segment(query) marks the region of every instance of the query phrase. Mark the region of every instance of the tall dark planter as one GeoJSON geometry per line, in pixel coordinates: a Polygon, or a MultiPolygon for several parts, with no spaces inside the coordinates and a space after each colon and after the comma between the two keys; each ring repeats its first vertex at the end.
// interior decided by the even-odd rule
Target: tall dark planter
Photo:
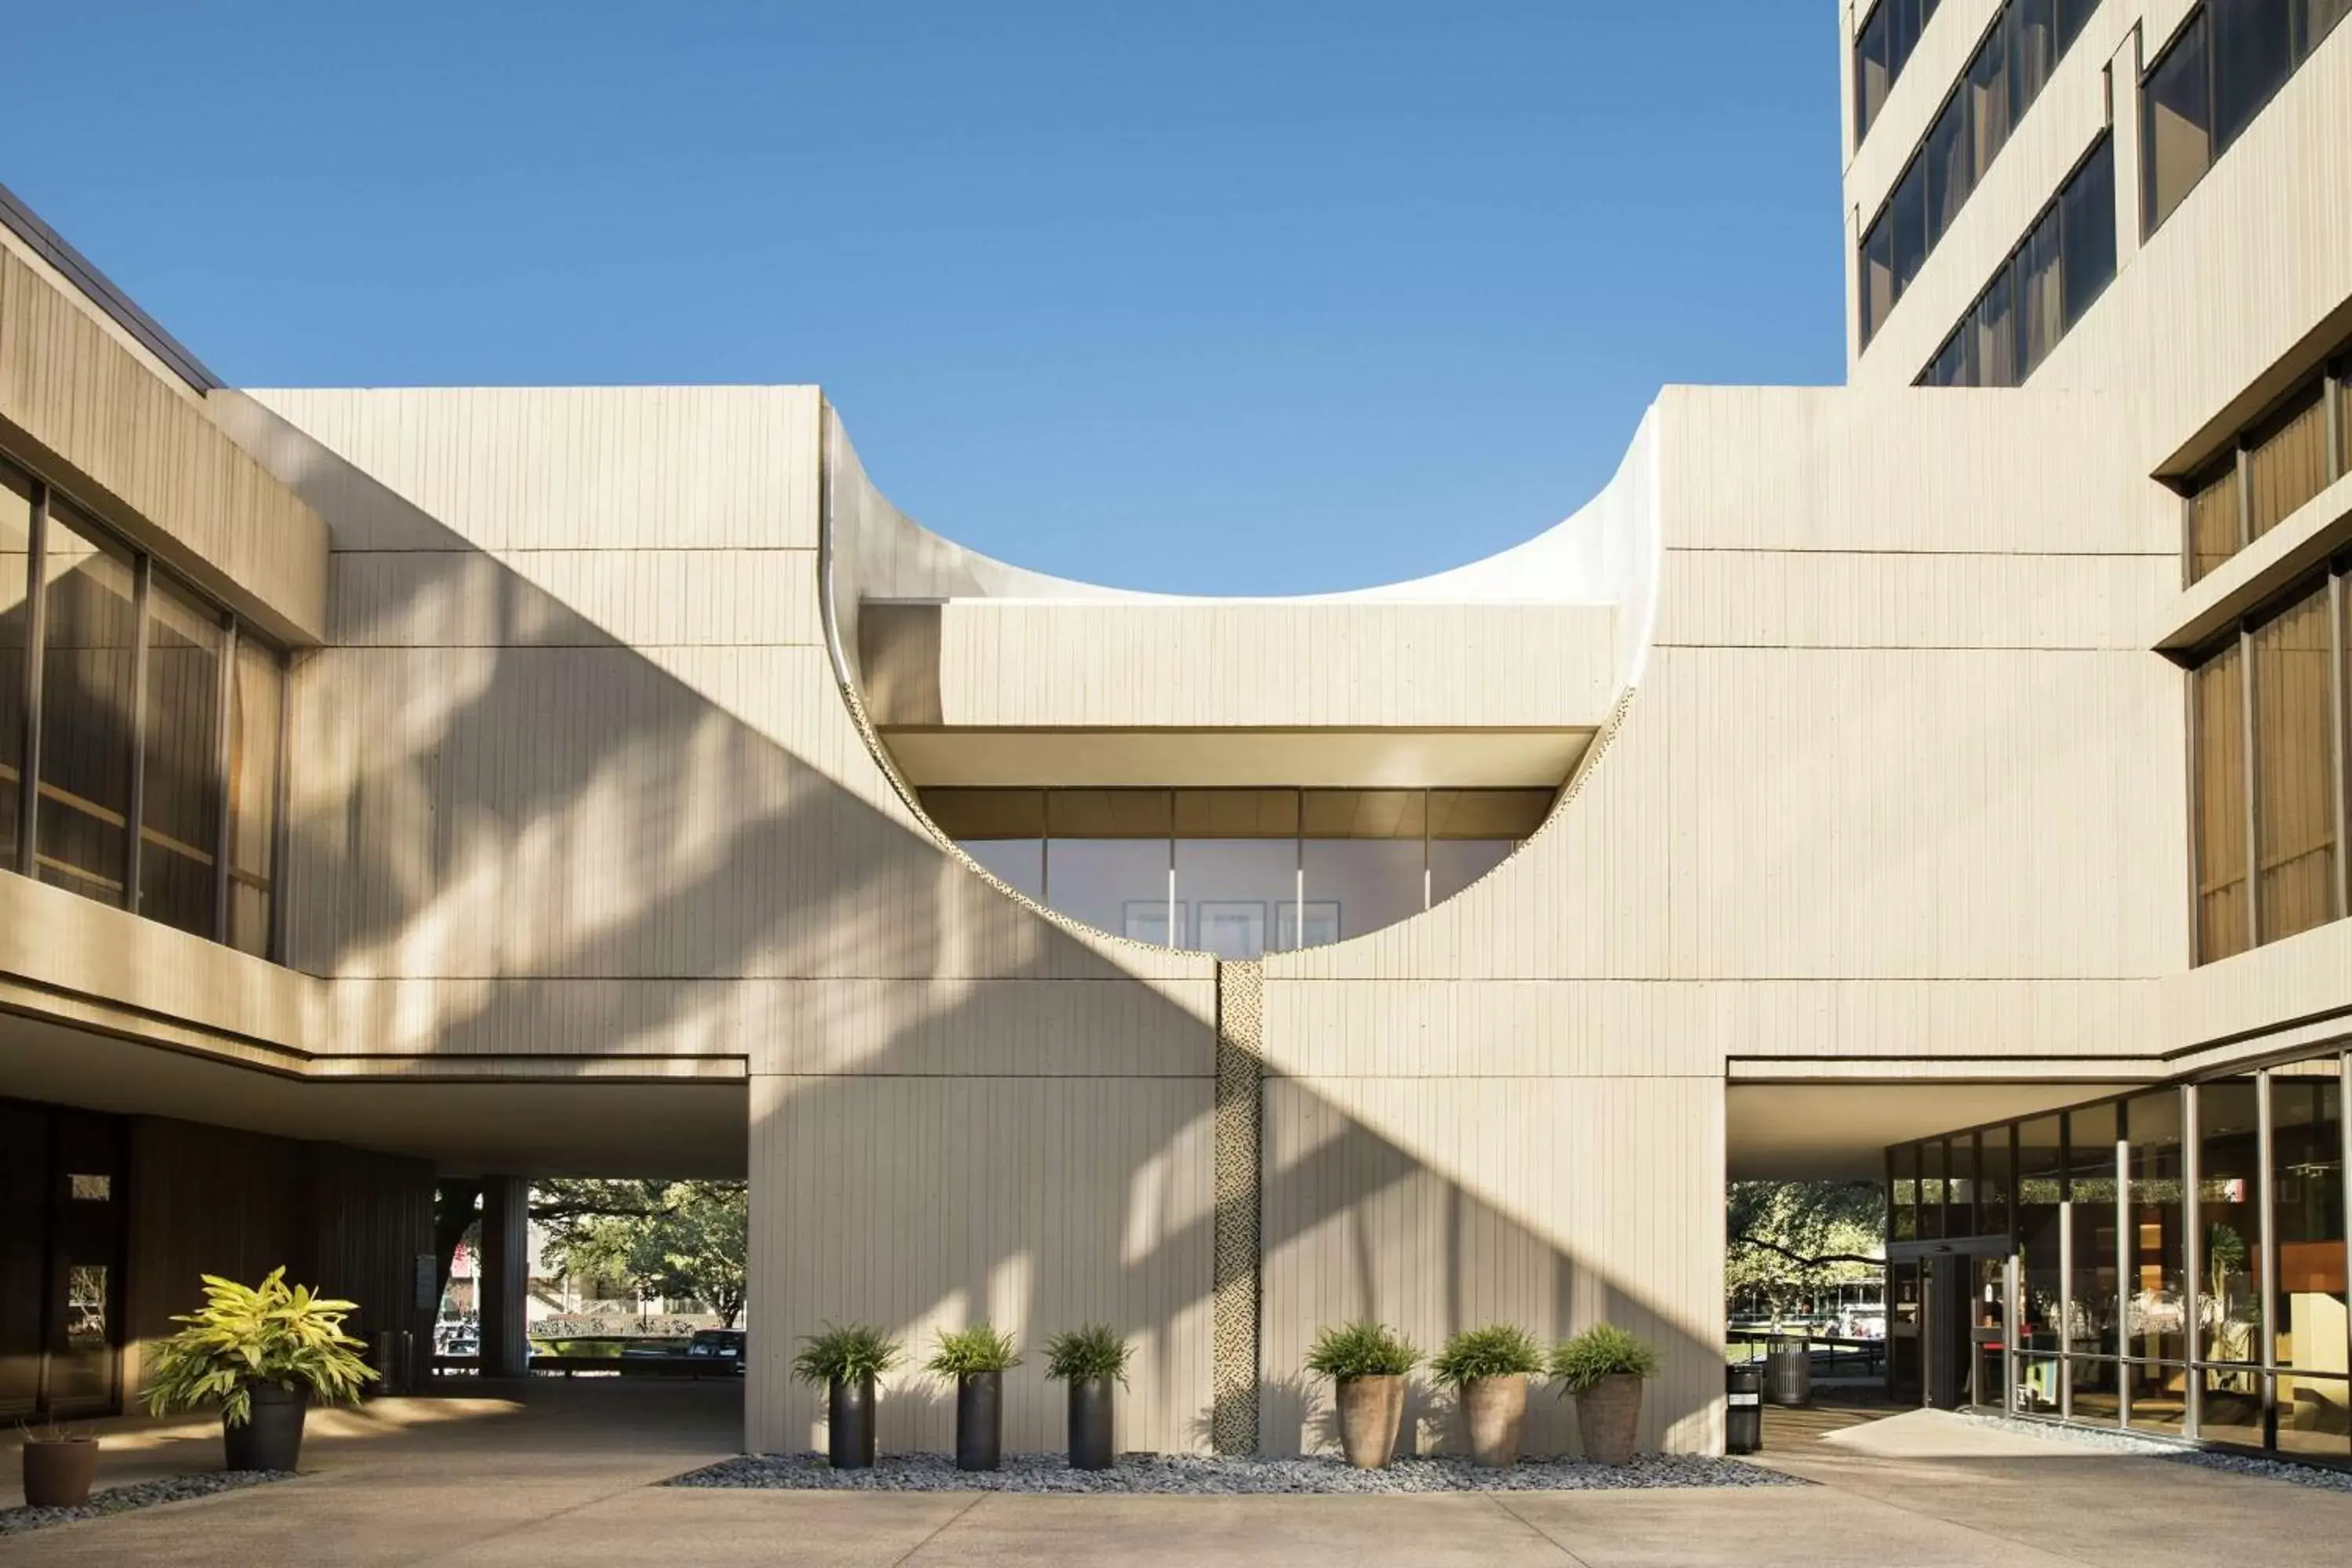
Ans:
{"type": "Polygon", "coordinates": [[[310,1394],[308,1387],[290,1391],[271,1384],[255,1384],[249,1390],[250,1419],[241,1426],[224,1426],[225,1468],[231,1471],[290,1471],[297,1470],[310,1394]]]}
{"type": "Polygon", "coordinates": [[[876,1458],[876,1392],[874,1380],[869,1376],[852,1382],[835,1377],[829,1384],[828,1413],[828,1459],[833,1468],[842,1469],[872,1468],[876,1458]]]}
{"type": "Polygon", "coordinates": [[[1110,1468],[1113,1463],[1113,1381],[1108,1378],[1073,1379],[1068,1383],[1068,1461],[1072,1468],[1096,1470],[1110,1468]]]}
{"type": "Polygon", "coordinates": [[[1000,1467],[1002,1456],[1002,1372],[992,1371],[960,1374],[957,1386],[957,1468],[967,1471],[994,1470],[1000,1467]]]}

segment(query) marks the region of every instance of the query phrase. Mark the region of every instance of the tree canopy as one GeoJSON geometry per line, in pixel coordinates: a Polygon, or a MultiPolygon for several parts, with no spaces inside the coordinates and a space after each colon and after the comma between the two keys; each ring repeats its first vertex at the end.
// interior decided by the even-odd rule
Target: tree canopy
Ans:
{"type": "Polygon", "coordinates": [[[1884,1188],[1873,1182],[1730,1183],[1727,1211],[1726,1289],[1731,1300],[1761,1298],[1777,1314],[1831,1285],[1875,1278],[1884,1271],[1885,1221],[1884,1188]]]}
{"type": "Polygon", "coordinates": [[[547,1266],[569,1276],[624,1281],[643,1295],[703,1300],[730,1328],[735,1325],[745,1302],[748,1246],[748,1192],[744,1183],[563,1179],[534,1184],[530,1212],[547,1234],[541,1254],[547,1266]]]}

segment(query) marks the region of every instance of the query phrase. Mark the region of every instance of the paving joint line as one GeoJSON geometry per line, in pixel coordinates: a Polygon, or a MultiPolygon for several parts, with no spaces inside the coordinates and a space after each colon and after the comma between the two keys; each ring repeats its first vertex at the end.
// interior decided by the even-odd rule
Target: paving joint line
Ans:
{"type": "Polygon", "coordinates": [[[979,1491],[964,1506],[940,1523],[900,1556],[893,1560],[892,1568],[902,1568],[948,1530],[961,1521],[992,1494],[979,1491]]]}
{"type": "Polygon", "coordinates": [[[1521,1515],[1507,1502],[1500,1493],[1487,1493],[1487,1500],[1508,1517],[1554,1547],[1570,1563],[1580,1568],[1591,1568],[1590,1564],[1549,1531],[1521,1515]]]}

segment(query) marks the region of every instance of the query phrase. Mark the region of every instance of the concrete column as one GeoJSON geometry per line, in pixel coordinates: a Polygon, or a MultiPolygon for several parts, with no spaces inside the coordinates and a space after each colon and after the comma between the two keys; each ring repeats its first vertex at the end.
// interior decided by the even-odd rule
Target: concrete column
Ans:
{"type": "Polygon", "coordinates": [[[521,1376],[528,1373],[527,1299],[529,1270],[528,1211],[529,1182],[524,1177],[495,1175],[482,1178],[480,1270],[477,1284],[480,1334],[480,1375],[487,1377],[521,1376]]]}

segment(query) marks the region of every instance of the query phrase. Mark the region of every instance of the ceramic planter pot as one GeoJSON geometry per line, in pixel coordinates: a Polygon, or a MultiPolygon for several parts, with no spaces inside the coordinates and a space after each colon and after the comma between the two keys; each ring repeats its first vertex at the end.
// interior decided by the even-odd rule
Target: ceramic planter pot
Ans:
{"type": "Polygon", "coordinates": [[[1628,1373],[1608,1376],[1575,1395],[1583,1455],[1588,1461],[1615,1466],[1626,1464],[1633,1458],[1642,1394],[1643,1378],[1628,1373]]]}
{"type": "Polygon", "coordinates": [[[958,1379],[956,1458],[958,1469],[967,1471],[994,1470],[1000,1467],[1002,1455],[1002,1372],[991,1371],[961,1374],[958,1379]]]}
{"type": "Polygon", "coordinates": [[[1107,1378],[1072,1379],[1068,1385],[1068,1462],[1074,1469],[1103,1470],[1113,1465],[1113,1380],[1107,1378]]]}
{"type": "Polygon", "coordinates": [[[1387,1468],[1393,1455],[1403,1408],[1404,1377],[1390,1374],[1339,1379],[1336,1384],[1342,1449],[1349,1464],[1360,1469],[1387,1468]]]}
{"type": "Polygon", "coordinates": [[[1460,1399],[1472,1458],[1477,1466],[1503,1468],[1516,1463],[1520,1455],[1528,1392],[1525,1375],[1508,1374],[1473,1379],[1462,1386],[1460,1399]]]}
{"type": "Polygon", "coordinates": [[[298,1466],[310,1394],[310,1389],[289,1390],[271,1384],[256,1384],[249,1390],[250,1419],[242,1426],[231,1426],[224,1420],[225,1468],[233,1471],[294,1471],[298,1466]]]}
{"type": "Polygon", "coordinates": [[[844,1469],[872,1468],[876,1458],[876,1386],[871,1376],[856,1380],[833,1379],[828,1386],[828,1460],[834,1468],[844,1469]]]}
{"type": "Polygon", "coordinates": [[[58,1509],[77,1507],[86,1501],[93,1484],[100,1444],[94,1436],[28,1440],[23,1449],[23,1488],[26,1507],[58,1509]]]}

